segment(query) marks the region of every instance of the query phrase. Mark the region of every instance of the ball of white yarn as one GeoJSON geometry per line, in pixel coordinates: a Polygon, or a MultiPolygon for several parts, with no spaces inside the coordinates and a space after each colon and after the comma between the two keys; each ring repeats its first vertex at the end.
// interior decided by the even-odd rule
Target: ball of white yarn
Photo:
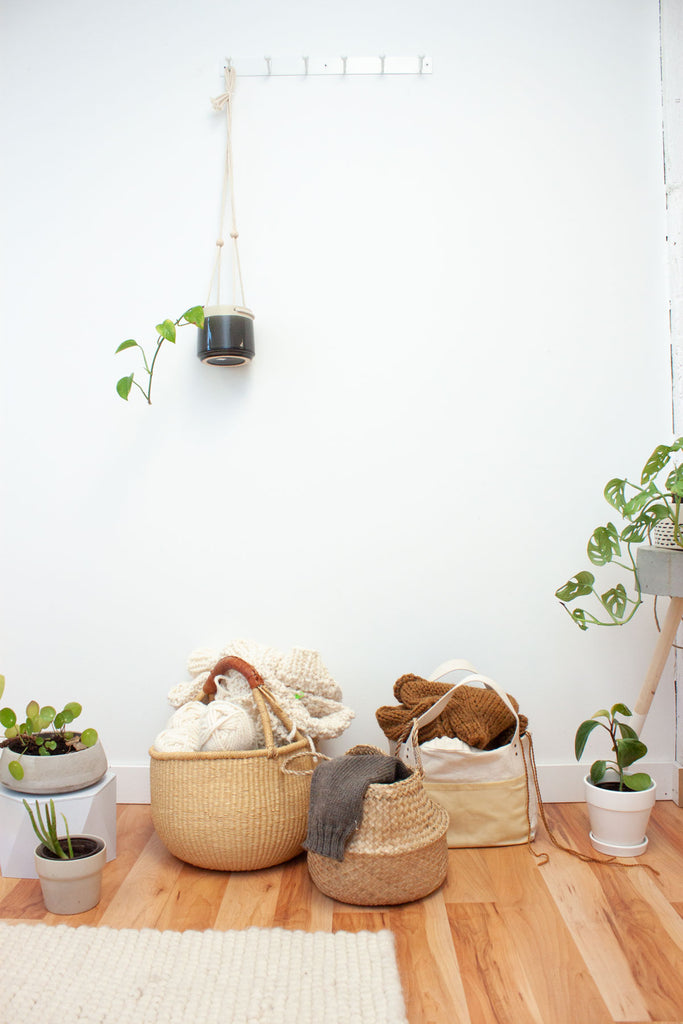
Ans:
{"type": "Polygon", "coordinates": [[[199,750],[199,744],[200,722],[184,727],[171,728],[163,730],[158,734],[154,742],[155,749],[161,752],[190,752],[199,750]]]}
{"type": "Polygon", "coordinates": [[[167,723],[167,728],[172,729],[190,726],[198,722],[203,718],[206,711],[206,705],[200,701],[190,701],[176,710],[167,723]]]}
{"type": "Polygon", "coordinates": [[[215,700],[206,707],[206,712],[202,719],[199,738],[200,749],[205,751],[238,750],[250,750],[255,748],[256,740],[254,725],[246,711],[226,700],[215,700]]]}

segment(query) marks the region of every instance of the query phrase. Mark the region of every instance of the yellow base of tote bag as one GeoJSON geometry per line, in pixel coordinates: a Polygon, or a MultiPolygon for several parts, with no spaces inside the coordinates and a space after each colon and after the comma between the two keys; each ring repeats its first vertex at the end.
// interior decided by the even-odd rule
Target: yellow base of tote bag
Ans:
{"type": "Polygon", "coordinates": [[[424,787],[431,798],[443,806],[449,814],[447,841],[450,848],[516,845],[531,842],[535,836],[538,809],[535,789],[529,769],[531,738],[528,732],[520,737],[519,717],[507,695],[492,678],[481,675],[467,661],[453,660],[440,665],[430,677],[431,681],[442,681],[443,677],[457,672],[465,676],[458,681],[424,713],[413,721],[410,732],[404,741],[397,743],[394,753],[414,770],[422,766],[424,787]],[[471,747],[457,739],[438,737],[422,744],[418,743],[419,729],[439,716],[458,686],[480,684],[498,694],[515,718],[516,726],[511,742],[492,750],[481,750],[471,747]]]}

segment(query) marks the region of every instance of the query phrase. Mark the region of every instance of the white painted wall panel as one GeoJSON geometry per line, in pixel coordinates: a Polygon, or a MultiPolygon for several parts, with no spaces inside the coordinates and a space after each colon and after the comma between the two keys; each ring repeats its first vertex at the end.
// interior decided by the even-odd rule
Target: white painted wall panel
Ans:
{"type": "MultiPolygon", "coordinates": [[[[4,301],[0,388],[2,501],[0,650],[10,698],[81,699],[116,765],[145,764],[148,745],[167,717],[166,692],[184,677],[189,651],[245,636],[282,648],[298,643],[318,648],[358,714],[353,727],[332,749],[381,740],[373,715],[404,671],[429,672],[448,656],[467,657],[516,695],[533,726],[539,763],[570,765],[575,725],[600,705],[637,696],[656,633],[648,612],[625,628],[581,635],[553,598],[554,589],[585,563],[584,541],[609,512],[600,495],[609,476],[635,471],[671,426],[657,0],[393,3],[355,0],[335,9],[307,2],[93,4],[66,0],[60,5],[8,3],[5,9],[2,54],[4,301]],[[255,310],[257,358],[245,373],[200,366],[189,330],[161,360],[154,407],[119,401],[113,383],[128,367],[126,356],[112,356],[118,343],[205,299],[213,256],[224,145],[223,122],[208,101],[221,90],[220,61],[229,53],[429,53],[435,70],[430,76],[239,79],[234,129],[240,240],[248,304],[255,310]]],[[[654,762],[671,761],[673,744],[671,674],[655,700],[645,736],[654,762]]]]}

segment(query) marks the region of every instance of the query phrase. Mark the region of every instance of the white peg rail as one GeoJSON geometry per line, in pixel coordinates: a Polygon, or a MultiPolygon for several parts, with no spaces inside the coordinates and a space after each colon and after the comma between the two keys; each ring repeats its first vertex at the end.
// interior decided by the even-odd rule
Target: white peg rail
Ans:
{"type": "Polygon", "coordinates": [[[326,59],[306,56],[294,57],[226,57],[225,66],[233,67],[238,76],[254,77],[343,75],[393,75],[404,74],[422,75],[432,73],[432,61],[428,56],[400,57],[380,55],[376,57],[339,57],[326,59]]]}

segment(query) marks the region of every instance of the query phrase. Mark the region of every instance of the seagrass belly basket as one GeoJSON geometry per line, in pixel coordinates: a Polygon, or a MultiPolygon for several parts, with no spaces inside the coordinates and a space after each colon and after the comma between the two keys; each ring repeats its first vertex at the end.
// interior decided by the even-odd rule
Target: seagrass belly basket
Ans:
{"type": "Polygon", "coordinates": [[[279,706],[254,667],[237,657],[231,656],[219,660],[204,685],[204,702],[211,702],[216,691],[215,677],[234,668],[241,673],[250,687],[264,731],[265,748],[245,751],[165,752],[150,748],[151,815],[155,829],[168,850],[181,860],[200,867],[226,871],[256,870],[287,861],[300,853],[307,828],[310,775],[283,771],[285,762],[295,758],[299,767],[305,771],[315,767],[316,759],[311,742],[293,727],[293,723],[279,706]],[[268,706],[294,738],[284,746],[275,746],[268,706]]]}

